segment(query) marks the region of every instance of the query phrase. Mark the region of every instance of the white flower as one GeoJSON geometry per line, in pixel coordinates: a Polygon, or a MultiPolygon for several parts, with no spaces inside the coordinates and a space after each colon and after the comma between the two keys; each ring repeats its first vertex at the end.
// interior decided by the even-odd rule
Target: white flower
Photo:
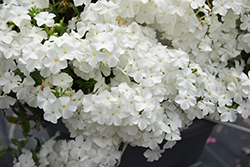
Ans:
{"type": "Polygon", "coordinates": [[[72,118],[72,116],[77,109],[76,103],[69,98],[69,97],[64,96],[59,98],[58,99],[55,105],[57,105],[59,110],[62,115],[63,118],[65,119],[69,119],[71,116],[72,118]]]}
{"type": "Polygon", "coordinates": [[[23,58],[26,62],[29,59],[38,59],[43,57],[44,56],[44,52],[40,49],[42,49],[42,45],[41,43],[37,41],[38,42],[32,42],[27,45],[26,44],[22,50],[23,56],[23,58]]]}
{"type": "Polygon", "coordinates": [[[50,163],[50,166],[53,167],[58,167],[63,165],[63,161],[61,160],[63,160],[59,154],[55,152],[53,152],[49,154],[47,158],[50,163]]]}
{"type": "Polygon", "coordinates": [[[9,105],[14,105],[16,101],[17,100],[11,97],[6,95],[2,95],[1,97],[0,95],[0,109],[7,109],[11,106],[9,105]]]}
{"type": "Polygon", "coordinates": [[[22,6],[14,6],[12,10],[9,12],[12,13],[11,21],[12,20],[17,26],[21,26],[20,25],[23,19],[24,20],[31,20],[30,16],[28,14],[28,10],[27,10],[22,6]]]}
{"type": "Polygon", "coordinates": [[[63,140],[62,144],[61,142],[60,150],[60,154],[65,164],[66,163],[67,163],[69,156],[69,155],[71,148],[70,144],[68,144],[72,141],[69,141],[69,143],[65,140],[63,140]]]}
{"type": "Polygon", "coordinates": [[[245,73],[241,73],[240,77],[241,81],[241,84],[244,86],[250,86],[250,77],[249,79],[250,75],[250,71],[249,71],[247,76],[245,73]]]}
{"type": "Polygon", "coordinates": [[[243,22],[240,26],[240,27],[242,30],[246,30],[246,29],[250,30],[250,22],[249,24],[250,20],[250,15],[243,15],[240,20],[243,22]]]}
{"type": "Polygon", "coordinates": [[[157,10],[156,15],[156,20],[157,22],[162,24],[163,23],[170,23],[172,20],[172,15],[170,13],[170,8],[168,3],[165,3],[161,4],[157,10]]]}
{"type": "Polygon", "coordinates": [[[226,107],[219,107],[217,108],[219,113],[221,113],[220,118],[221,121],[224,122],[231,121],[229,122],[234,122],[236,119],[237,118],[236,111],[235,109],[231,109],[226,107]]]}
{"type": "Polygon", "coordinates": [[[30,90],[33,86],[35,83],[35,82],[29,75],[28,77],[24,79],[22,83],[20,83],[17,87],[13,88],[13,91],[17,93],[16,96],[17,94],[17,99],[24,99],[29,95],[30,91],[30,90]]]}
{"type": "Polygon", "coordinates": [[[86,47],[85,58],[88,63],[93,67],[96,67],[97,66],[97,62],[98,63],[104,59],[103,54],[104,53],[99,52],[94,45],[91,44],[86,47]]]}
{"type": "Polygon", "coordinates": [[[171,6],[170,10],[171,14],[173,14],[177,13],[180,17],[184,16],[184,15],[186,11],[187,6],[188,8],[188,3],[187,1],[177,0],[175,1],[171,1],[170,4],[171,4],[170,8],[171,6]]]}
{"type": "Polygon", "coordinates": [[[196,80],[196,76],[193,74],[191,69],[187,68],[183,69],[185,70],[178,71],[177,75],[176,84],[179,86],[181,86],[186,89],[194,89],[195,91],[195,88],[193,84],[193,82],[194,84],[196,80]]]}
{"type": "Polygon", "coordinates": [[[98,50],[98,51],[104,48],[108,50],[110,53],[113,49],[114,43],[114,41],[110,35],[111,34],[105,33],[100,33],[102,34],[97,34],[99,35],[95,36],[91,39],[92,41],[92,45],[95,46],[96,50],[98,50]]]}
{"type": "MultiPolygon", "coordinates": [[[[82,20],[84,21],[88,20],[92,21],[96,21],[98,18],[97,12],[96,5],[92,3],[90,3],[90,5],[85,7],[84,11],[80,14],[82,15],[80,15],[82,20]]],[[[85,25],[84,22],[78,22],[81,23],[79,26],[77,22],[77,25],[78,31],[82,36],[84,33],[80,33],[79,30],[80,29],[84,27],[81,26],[81,28],[79,27],[80,25],[85,25]]]]}
{"type": "Polygon", "coordinates": [[[133,3],[132,2],[134,1],[128,0],[124,1],[121,1],[119,5],[121,7],[121,11],[120,16],[123,18],[128,18],[126,17],[130,18],[134,17],[133,3]]]}
{"type": "Polygon", "coordinates": [[[232,101],[230,97],[227,95],[229,94],[225,95],[227,94],[222,94],[218,96],[218,103],[220,107],[222,107],[226,105],[231,106],[232,105],[232,101]]]}
{"type": "Polygon", "coordinates": [[[89,141],[84,141],[86,140],[82,137],[84,136],[79,135],[81,136],[78,136],[74,139],[76,140],[70,140],[70,142],[68,143],[70,147],[70,155],[78,156],[81,155],[87,151],[91,149],[92,145],[93,144],[89,141]]]}
{"type": "Polygon", "coordinates": [[[34,6],[35,4],[37,8],[48,8],[49,6],[49,0],[23,0],[20,2],[18,2],[27,9],[34,6]]]}
{"type": "Polygon", "coordinates": [[[225,2],[227,1],[223,0],[215,0],[217,1],[213,1],[212,4],[214,5],[213,9],[213,13],[217,14],[218,13],[222,15],[223,16],[225,16],[227,12],[227,10],[225,6],[225,2]]]}
{"type": "Polygon", "coordinates": [[[0,28],[3,30],[7,28],[8,26],[7,27],[7,23],[11,18],[11,14],[8,9],[1,9],[0,12],[0,28]]]}
{"type": "Polygon", "coordinates": [[[67,67],[67,61],[65,60],[60,60],[60,58],[58,54],[57,54],[55,50],[50,49],[47,53],[45,58],[43,62],[44,65],[49,68],[52,73],[55,74],[59,73],[61,69],[63,69],[67,67]]]}
{"type": "Polygon", "coordinates": [[[182,122],[179,115],[175,112],[174,111],[176,110],[172,110],[172,111],[167,109],[166,112],[168,116],[169,119],[168,119],[165,121],[167,125],[171,125],[170,126],[173,131],[177,129],[182,127],[182,122]]]}
{"type": "Polygon", "coordinates": [[[247,119],[250,115],[250,104],[249,106],[250,102],[249,100],[245,100],[240,103],[238,109],[237,107],[237,112],[243,115],[241,116],[245,119],[247,119]]]}
{"type": "Polygon", "coordinates": [[[201,50],[202,51],[212,51],[211,47],[212,41],[211,40],[208,36],[204,36],[206,37],[202,39],[199,45],[199,47],[201,50]]]}
{"type": "Polygon", "coordinates": [[[47,107],[45,106],[50,105],[52,104],[56,101],[56,97],[51,91],[49,87],[50,86],[47,86],[42,89],[44,90],[40,90],[37,96],[37,102],[39,107],[42,108],[47,107]]]}
{"type": "Polygon", "coordinates": [[[122,112],[124,112],[120,110],[121,106],[113,106],[113,108],[112,108],[109,110],[108,110],[106,114],[107,114],[107,118],[106,123],[107,125],[111,125],[114,124],[116,126],[120,126],[122,123],[122,118],[124,117],[122,112]]]}
{"type": "Polygon", "coordinates": [[[190,2],[190,6],[194,9],[198,9],[196,8],[201,7],[205,5],[204,0],[189,0],[190,2]]]}
{"type": "Polygon", "coordinates": [[[173,66],[177,66],[183,68],[187,67],[187,66],[189,59],[188,54],[186,52],[179,50],[178,50],[172,49],[174,50],[169,50],[169,52],[168,52],[171,57],[171,62],[173,66]]]}
{"type": "Polygon", "coordinates": [[[166,142],[163,147],[165,149],[169,149],[170,147],[170,149],[178,142],[174,141],[169,140],[169,141],[166,142]]]}
{"type": "Polygon", "coordinates": [[[231,9],[237,14],[240,14],[241,12],[241,8],[240,10],[241,6],[242,4],[243,6],[242,0],[233,0],[229,1],[226,1],[225,5],[224,6],[228,9],[232,8],[231,9]]]}
{"type": "Polygon", "coordinates": [[[83,4],[87,6],[90,4],[91,0],[74,0],[74,5],[77,6],[83,5],[83,4]]]}
{"type": "Polygon", "coordinates": [[[48,26],[48,27],[52,27],[54,24],[54,19],[52,18],[56,17],[56,15],[52,13],[46,12],[41,12],[35,16],[34,19],[36,19],[38,27],[39,26],[40,26],[44,24],[48,26]]]}
{"type": "Polygon", "coordinates": [[[144,133],[143,136],[143,141],[142,146],[147,148],[148,147],[153,150],[157,148],[158,147],[158,143],[159,144],[163,141],[163,137],[158,135],[159,134],[149,133],[144,133]]]}
{"type": "Polygon", "coordinates": [[[20,155],[18,158],[19,162],[15,164],[14,163],[14,167],[23,167],[21,166],[30,167],[34,167],[35,165],[35,163],[33,159],[32,158],[32,153],[29,151],[25,153],[20,155]]]}
{"type": "Polygon", "coordinates": [[[100,107],[96,108],[97,109],[91,111],[91,115],[90,116],[93,121],[98,123],[99,124],[104,125],[104,122],[105,124],[107,118],[107,114],[105,113],[107,113],[106,108],[102,107],[100,107]]]}
{"type": "Polygon", "coordinates": [[[232,82],[230,82],[227,86],[228,91],[229,89],[228,96],[232,98],[233,98],[235,102],[239,104],[243,99],[243,98],[245,95],[242,90],[242,88],[241,84],[237,83],[236,84],[232,82]]]}
{"type": "Polygon", "coordinates": [[[13,57],[19,56],[21,52],[20,51],[20,47],[18,43],[16,42],[18,41],[12,41],[12,42],[8,44],[2,43],[0,43],[0,51],[2,51],[5,58],[7,59],[11,59],[13,57]]]}
{"type": "Polygon", "coordinates": [[[58,58],[59,56],[60,61],[69,60],[73,60],[75,56],[76,52],[74,46],[73,47],[71,43],[70,45],[67,43],[63,43],[61,46],[56,49],[56,50],[58,54],[58,58]]]}
{"type": "Polygon", "coordinates": [[[147,3],[143,5],[142,5],[139,12],[135,18],[137,22],[142,23],[140,24],[144,23],[151,24],[154,22],[154,15],[156,11],[156,6],[152,3],[147,3]]]}
{"type": "Polygon", "coordinates": [[[209,113],[214,113],[215,111],[215,104],[209,101],[206,101],[202,100],[204,101],[199,101],[197,105],[197,108],[198,106],[201,110],[202,109],[203,114],[206,115],[209,113]]]}
{"type": "Polygon", "coordinates": [[[0,32],[0,34],[2,38],[0,40],[1,41],[7,44],[11,44],[13,42],[13,38],[17,36],[17,32],[15,31],[10,30],[9,28],[5,28],[7,29],[2,29],[0,32]]]}
{"type": "Polygon", "coordinates": [[[56,124],[58,119],[62,116],[61,112],[59,112],[58,106],[54,104],[50,104],[52,105],[47,105],[44,109],[44,119],[55,124],[56,124]]]}
{"type": "Polygon", "coordinates": [[[188,114],[187,115],[188,119],[193,120],[196,118],[201,119],[205,116],[204,115],[202,111],[198,107],[194,106],[195,107],[191,107],[188,109],[184,111],[188,114]]]}
{"type": "Polygon", "coordinates": [[[139,114],[133,117],[131,121],[131,125],[138,125],[139,129],[142,130],[146,129],[148,125],[149,125],[153,122],[151,122],[150,113],[145,111],[143,112],[141,112],[143,113],[139,115],[139,114]]]}
{"type": "Polygon", "coordinates": [[[65,90],[71,86],[73,81],[72,77],[68,74],[66,73],[59,73],[61,74],[57,74],[53,76],[53,79],[52,84],[60,87],[64,89],[65,90]]]}
{"type": "Polygon", "coordinates": [[[159,146],[154,149],[153,150],[147,149],[146,152],[145,151],[143,155],[147,158],[148,163],[149,162],[151,162],[159,160],[159,157],[160,159],[162,155],[160,154],[162,153],[166,150],[161,150],[159,146]]]}
{"type": "Polygon", "coordinates": [[[94,149],[91,149],[87,151],[86,154],[88,158],[87,159],[84,163],[85,164],[87,165],[85,166],[94,167],[98,165],[98,164],[101,160],[101,159],[97,153],[98,152],[94,149]]]}
{"type": "Polygon", "coordinates": [[[116,164],[118,158],[119,159],[121,156],[121,152],[117,150],[116,151],[114,147],[110,147],[112,148],[108,150],[106,149],[102,149],[98,151],[99,156],[102,158],[101,164],[108,165],[108,166],[112,166],[116,164]]]}
{"type": "Polygon", "coordinates": [[[21,81],[21,77],[18,75],[13,74],[15,73],[6,72],[2,75],[4,76],[0,78],[0,85],[3,85],[3,89],[2,90],[6,93],[10,93],[10,92],[13,88],[17,87],[19,82],[21,81]]]}
{"type": "Polygon", "coordinates": [[[187,94],[187,91],[179,91],[179,95],[176,96],[175,100],[179,105],[180,103],[180,107],[184,110],[188,109],[190,107],[195,105],[196,104],[196,100],[194,96],[191,96],[187,94]]]}
{"type": "Polygon", "coordinates": [[[173,131],[173,129],[169,134],[168,132],[165,136],[165,140],[172,141],[176,141],[174,140],[178,141],[176,140],[181,140],[180,132],[179,129],[177,129],[173,131]]]}
{"type": "Polygon", "coordinates": [[[120,7],[116,4],[111,1],[101,0],[99,1],[97,2],[99,2],[98,5],[101,5],[99,13],[101,15],[103,15],[106,21],[109,21],[115,18],[120,12],[120,7]]]}

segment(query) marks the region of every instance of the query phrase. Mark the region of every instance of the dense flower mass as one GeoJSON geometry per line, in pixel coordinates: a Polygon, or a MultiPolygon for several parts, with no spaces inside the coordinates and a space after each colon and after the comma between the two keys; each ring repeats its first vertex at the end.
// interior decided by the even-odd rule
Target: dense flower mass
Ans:
{"type": "MultiPolygon", "coordinates": [[[[149,161],[158,160],[165,149],[171,148],[177,141],[181,140],[180,131],[185,127],[191,124],[194,119],[208,117],[225,122],[232,122],[236,120],[237,114],[241,114],[244,119],[249,117],[250,80],[248,70],[244,65],[250,62],[240,53],[250,53],[250,0],[227,1],[223,0],[208,1],[202,0],[100,0],[92,4],[90,0],[74,0],[71,5],[66,6],[68,1],[61,2],[63,9],[72,8],[75,13],[66,22],[64,17],[60,19],[60,13],[55,12],[47,0],[26,1],[28,0],[10,1],[4,0],[0,7],[0,109],[6,109],[18,102],[43,110],[44,119],[55,124],[60,119],[70,131],[71,140],[63,140],[55,141],[56,136],[44,143],[38,156],[40,166],[89,166],[116,166],[119,162],[122,154],[121,143],[148,148],[144,155],[149,161]],[[165,140],[167,141],[163,148],[158,147],[165,140]]],[[[23,166],[25,163],[35,165],[30,153],[25,153],[19,157],[14,166],[23,166]]]]}

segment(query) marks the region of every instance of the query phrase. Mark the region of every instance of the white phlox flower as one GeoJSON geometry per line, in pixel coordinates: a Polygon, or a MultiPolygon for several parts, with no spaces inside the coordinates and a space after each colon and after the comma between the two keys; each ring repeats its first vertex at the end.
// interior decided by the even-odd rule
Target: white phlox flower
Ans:
{"type": "Polygon", "coordinates": [[[72,117],[73,113],[76,111],[77,107],[74,101],[73,101],[68,97],[64,96],[59,98],[58,99],[56,103],[56,105],[58,106],[59,112],[63,115],[61,116],[65,119],[69,119],[68,118],[72,117]]]}
{"type": "Polygon", "coordinates": [[[17,94],[17,99],[22,100],[23,100],[29,95],[30,91],[30,89],[34,86],[35,82],[32,77],[29,76],[25,78],[22,83],[20,83],[17,87],[13,88],[13,91],[17,93],[16,96],[17,94]]]}
{"type": "Polygon", "coordinates": [[[7,59],[11,59],[13,57],[19,56],[21,52],[20,53],[20,48],[18,43],[16,42],[18,41],[14,41],[8,44],[2,43],[0,43],[0,51],[2,51],[5,58],[7,59]]]}
{"type": "Polygon", "coordinates": [[[218,107],[217,109],[220,114],[221,112],[220,119],[222,122],[226,122],[228,121],[233,122],[235,121],[237,117],[236,115],[236,111],[235,109],[231,109],[226,107],[218,107]]]}
{"type": "MultiPolygon", "coordinates": [[[[49,0],[4,0],[0,8],[0,109],[6,109],[13,106],[16,102],[43,110],[43,119],[54,124],[61,122],[68,128],[70,139],[59,140],[57,134],[43,144],[38,156],[41,167],[50,166],[60,167],[65,166],[110,167],[118,165],[121,160],[122,152],[121,144],[148,148],[144,155],[149,162],[159,160],[165,149],[170,149],[182,138],[181,131],[192,124],[193,120],[208,117],[225,122],[235,122],[238,113],[246,120],[250,115],[249,109],[250,89],[250,73],[246,67],[250,64],[250,60],[242,52],[250,53],[250,3],[246,0],[214,0],[209,2],[204,0],[100,0],[95,2],[88,0],[71,0],[72,6],[67,6],[65,1],[60,4],[63,10],[70,10],[74,12],[63,18],[58,17],[61,11],[53,10],[49,0]],[[163,144],[163,149],[159,148],[163,144]]],[[[24,152],[15,162],[15,166],[35,166],[31,152],[24,152]]]]}
{"type": "Polygon", "coordinates": [[[148,162],[151,162],[157,160],[161,157],[161,153],[162,153],[166,150],[161,150],[159,146],[154,149],[152,150],[149,149],[145,151],[147,152],[144,152],[144,156],[146,157],[148,162]]]}
{"type": "Polygon", "coordinates": [[[130,18],[133,18],[134,16],[133,4],[132,2],[134,1],[130,0],[125,0],[127,1],[121,1],[119,5],[121,7],[121,11],[120,16],[123,18],[128,18],[126,17],[130,18]]]}
{"type": "Polygon", "coordinates": [[[143,5],[142,5],[139,12],[136,16],[135,18],[137,22],[142,24],[143,23],[152,24],[154,21],[154,15],[156,12],[156,6],[152,3],[147,3],[143,5]]]}
{"type": "Polygon", "coordinates": [[[74,0],[74,2],[75,6],[79,6],[84,4],[85,5],[89,5],[91,1],[92,0],[74,0]]]}
{"type": "Polygon", "coordinates": [[[242,117],[245,119],[246,119],[250,116],[249,101],[250,100],[245,100],[247,101],[243,101],[239,104],[239,108],[238,106],[237,110],[241,115],[242,113],[242,117]]]}
{"type": "Polygon", "coordinates": [[[32,158],[32,153],[29,151],[25,153],[20,155],[18,158],[18,161],[20,161],[15,164],[14,163],[14,167],[20,167],[22,166],[33,167],[35,164],[34,160],[32,158]]]}
{"type": "Polygon", "coordinates": [[[187,92],[188,91],[181,91],[180,90],[179,95],[176,96],[175,100],[179,105],[180,103],[180,107],[184,110],[188,109],[190,107],[195,105],[196,103],[196,98],[193,96],[188,95],[187,92]]]}
{"type": "Polygon", "coordinates": [[[4,76],[0,78],[0,85],[4,87],[3,88],[2,90],[6,93],[10,93],[10,92],[13,88],[17,87],[19,82],[21,81],[21,77],[18,75],[13,74],[15,73],[5,72],[6,73],[2,74],[4,76]]]}
{"type": "Polygon", "coordinates": [[[34,17],[36,19],[38,27],[39,26],[40,26],[44,24],[48,26],[48,27],[52,27],[54,25],[54,21],[53,18],[57,16],[56,15],[52,13],[46,12],[41,12],[34,17]]]}
{"type": "Polygon", "coordinates": [[[46,67],[50,69],[51,73],[55,74],[59,73],[61,69],[63,69],[67,67],[67,62],[68,61],[64,60],[61,61],[59,56],[56,52],[55,50],[50,49],[47,53],[45,58],[43,62],[43,63],[46,67]]]}
{"type": "Polygon", "coordinates": [[[16,101],[17,100],[9,96],[5,95],[1,95],[0,98],[0,109],[7,109],[11,106],[9,105],[14,105],[16,101]]]}
{"type": "Polygon", "coordinates": [[[56,100],[56,96],[52,93],[50,88],[48,87],[50,86],[47,86],[42,89],[44,90],[40,90],[37,96],[37,103],[40,108],[44,108],[45,106],[53,104],[56,100]]]}
{"type": "Polygon", "coordinates": [[[53,76],[53,79],[52,84],[60,87],[64,89],[65,90],[70,87],[71,87],[72,83],[73,80],[71,76],[70,76],[66,73],[59,73],[61,74],[57,74],[53,76]]]}
{"type": "Polygon", "coordinates": [[[12,10],[9,12],[12,14],[11,21],[12,21],[18,26],[20,26],[22,20],[31,20],[30,15],[29,17],[28,12],[24,7],[20,6],[14,6],[12,10]]]}

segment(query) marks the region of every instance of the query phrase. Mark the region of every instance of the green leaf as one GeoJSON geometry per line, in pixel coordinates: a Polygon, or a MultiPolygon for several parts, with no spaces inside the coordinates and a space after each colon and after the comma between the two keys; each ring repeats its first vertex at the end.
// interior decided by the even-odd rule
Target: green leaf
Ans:
{"type": "Polygon", "coordinates": [[[34,80],[36,83],[34,86],[37,86],[42,84],[42,82],[44,79],[41,75],[39,71],[36,70],[36,71],[31,72],[30,75],[34,80]]]}
{"type": "Polygon", "coordinates": [[[39,139],[35,137],[35,138],[37,142],[37,144],[35,148],[35,152],[39,152],[41,148],[41,144],[39,139]]]}
{"type": "Polygon", "coordinates": [[[6,116],[7,121],[11,123],[17,124],[18,122],[18,118],[16,117],[10,116],[6,116]]]}
{"type": "Polygon", "coordinates": [[[30,131],[30,124],[28,120],[24,120],[22,123],[22,127],[23,131],[28,132],[30,131]]]}
{"type": "Polygon", "coordinates": [[[72,7],[75,12],[75,14],[76,12],[79,17],[80,13],[76,7],[74,6],[72,7]]]}
{"type": "MultiPolygon", "coordinates": [[[[27,142],[27,140],[20,140],[20,141],[16,139],[11,139],[11,142],[18,147],[17,150],[19,153],[20,155],[22,152],[22,150],[25,146],[27,142]]],[[[12,154],[14,154],[13,152],[12,154]]]]}
{"type": "Polygon", "coordinates": [[[9,146],[7,146],[3,147],[0,151],[0,160],[2,160],[4,155],[8,153],[8,150],[9,146]]]}
{"type": "Polygon", "coordinates": [[[39,166],[39,161],[38,163],[39,160],[37,156],[37,152],[33,149],[29,150],[31,151],[33,160],[35,161],[36,166],[39,166]]]}
{"type": "Polygon", "coordinates": [[[16,139],[11,139],[11,142],[15,145],[19,147],[24,147],[27,141],[25,140],[20,140],[20,141],[16,139]]]}

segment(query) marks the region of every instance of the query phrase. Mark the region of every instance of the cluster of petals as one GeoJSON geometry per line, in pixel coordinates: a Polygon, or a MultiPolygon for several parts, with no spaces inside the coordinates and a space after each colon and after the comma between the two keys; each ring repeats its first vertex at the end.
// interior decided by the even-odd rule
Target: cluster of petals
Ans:
{"type": "MultiPolygon", "coordinates": [[[[85,5],[84,10],[77,19],[69,20],[67,31],[61,37],[51,35],[49,39],[43,27],[52,27],[56,24],[54,19],[56,15],[48,12],[41,12],[34,17],[37,26],[31,24],[28,9],[33,6],[26,0],[5,1],[0,6],[0,109],[10,108],[17,100],[32,107],[42,109],[44,113],[44,119],[55,124],[61,119],[68,129],[73,140],[55,141],[56,136],[47,141],[43,146],[39,156],[41,166],[84,166],[115,166],[120,159],[122,152],[120,147],[121,143],[148,148],[144,155],[149,161],[158,160],[165,149],[172,148],[175,143],[181,139],[180,131],[185,127],[191,124],[194,119],[201,119],[207,116],[224,122],[236,120],[238,113],[244,118],[250,117],[250,75],[243,72],[245,62],[237,59],[241,51],[250,52],[250,27],[249,2],[242,0],[227,1],[223,0],[213,0],[212,7],[203,0],[101,0],[93,3],[89,0],[74,0],[75,6],[85,5]],[[83,80],[92,79],[96,81],[92,92],[84,94],[82,90],[73,90],[74,78],[62,70],[70,67],[74,73],[83,80]],[[30,74],[37,71],[46,80],[38,86],[30,74]],[[9,28],[7,23],[12,23],[20,29],[19,33],[9,28]],[[236,20],[240,22],[240,32],[236,28],[236,20]],[[10,96],[11,91],[16,93],[16,99],[10,96]],[[159,146],[165,139],[167,141],[163,148],[159,146]],[[18,70],[23,74],[22,78],[14,71],[18,70]],[[229,62],[233,62],[234,66],[229,66],[229,62]],[[110,82],[105,81],[108,77],[110,82]]],[[[48,8],[48,2],[43,0],[36,0],[33,4],[40,8],[48,8]]],[[[15,166],[21,164],[24,159],[30,159],[30,153],[21,156],[15,166]]]]}

